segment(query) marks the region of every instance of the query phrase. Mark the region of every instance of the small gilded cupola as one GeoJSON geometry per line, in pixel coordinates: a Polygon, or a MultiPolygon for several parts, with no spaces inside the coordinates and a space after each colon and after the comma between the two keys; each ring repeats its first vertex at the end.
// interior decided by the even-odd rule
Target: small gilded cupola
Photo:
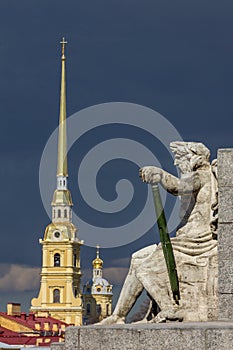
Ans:
{"type": "Polygon", "coordinates": [[[103,276],[103,261],[100,257],[99,246],[97,246],[96,253],[96,258],[92,261],[93,271],[93,275],[92,279],[85,284],[83,290],[83,297],[85,313],[84,318],[84,323],[92,323],[97,322],[106,317],[110,315],[112,311],[112,286],[103,276]]]}
{"type": "Polygon", "coordinates": [[[104,260],[100,259],[99,254],[99,246],[97,246],[96,254],[96,258],[94,259],[92,263],[93,267],[93,279],[97,278],[99,278],[97,277],[102,278],[102,271],[103,265],[103,261],[104,260]]]}

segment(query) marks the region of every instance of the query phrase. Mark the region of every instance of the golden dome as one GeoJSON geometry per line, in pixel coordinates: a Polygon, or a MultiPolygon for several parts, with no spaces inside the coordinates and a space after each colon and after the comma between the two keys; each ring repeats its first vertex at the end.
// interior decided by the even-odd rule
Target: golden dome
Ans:
{"type": "Polygon", "coordinates": [[[99,246],[97,246],[96,258],[93,260],[92,264],[94,269],[102,269],[103,265],[103,260],[99,258],[99,246]]]}

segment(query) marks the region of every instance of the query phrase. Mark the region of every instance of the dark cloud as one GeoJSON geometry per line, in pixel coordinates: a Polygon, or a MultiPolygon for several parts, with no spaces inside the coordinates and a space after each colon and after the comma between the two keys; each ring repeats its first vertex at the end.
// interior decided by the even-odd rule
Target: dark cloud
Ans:
{"type": "Polygon", "coordinates": [[[12,264],[10,265],[4,264],[0,264],[1,273],[0,278],[0,292],[5,292],[9,291],[14,293],[15,292],[21,292],[30,291],[34,290],[39,287],[40,275],[40,269],[38,268],[28,266],[12,264]]]}

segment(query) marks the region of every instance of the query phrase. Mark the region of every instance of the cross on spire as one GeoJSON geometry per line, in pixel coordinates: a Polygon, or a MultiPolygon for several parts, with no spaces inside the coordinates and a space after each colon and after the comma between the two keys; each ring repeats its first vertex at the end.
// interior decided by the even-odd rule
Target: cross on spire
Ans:
{"type": "Polygon", "coordinates": [[[65,41],[65,38],[63,37],[61,42],[60,43],[62,46],[62,57],[64,60],[65,56],[65,45],[69,42],[65,41]]]}
{"type": "Polygon", "coordinates": [[[99,250],[100,246],[98,245],[95,247],[97,248],[96,255],[97,253],[97,258],[99,258],[99,250]]]}

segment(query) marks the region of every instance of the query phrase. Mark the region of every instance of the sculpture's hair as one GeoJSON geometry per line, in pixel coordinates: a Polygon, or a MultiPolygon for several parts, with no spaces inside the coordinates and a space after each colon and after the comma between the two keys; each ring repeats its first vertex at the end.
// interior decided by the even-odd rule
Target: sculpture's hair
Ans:
{"type": "Polygon", "coordinates": [[[170,147],[173,153],[175,153],[177,159],[182,158],[183,158],[190,162],[191,170],[195,170],[201,166],[209,164],[210,155],[210,151],[209,150],[204,144],[197,142],[188,142],[176,141],[178,142],[174,142],[170,143],[170,147]]]}

